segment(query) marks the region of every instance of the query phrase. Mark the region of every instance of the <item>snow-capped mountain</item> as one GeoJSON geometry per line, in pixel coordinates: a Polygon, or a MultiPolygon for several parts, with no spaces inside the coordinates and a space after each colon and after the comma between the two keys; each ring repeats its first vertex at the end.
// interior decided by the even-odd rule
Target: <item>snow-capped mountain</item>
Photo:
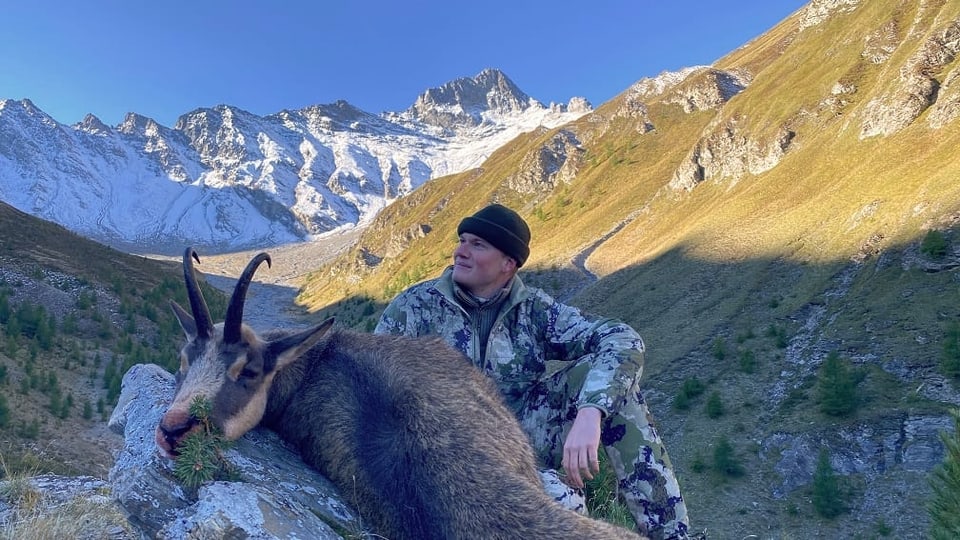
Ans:
{"type": "Polygon", "coordinates": [[[472,78],[462,78],[424,92],[408,110],[374,115],[341,101],[261,117],[228,105],[194,110],[180,117],[172,129],[133,112],[113,129],[91,115],[73,126],[62,125],[27,100],[0,100],[0,199],[23,211],[60,224],[80,234],[133,252],[176,253],[189,243],[210,252],[275,246],[367,223],[385,206],[433,178],[477,167],[492,152],[524,131],[564,124],[589,112],[592,106],[582,98],[573,98],[567,105],[544,105],[525,94],[500,71],[489,69],[472,78]]]}

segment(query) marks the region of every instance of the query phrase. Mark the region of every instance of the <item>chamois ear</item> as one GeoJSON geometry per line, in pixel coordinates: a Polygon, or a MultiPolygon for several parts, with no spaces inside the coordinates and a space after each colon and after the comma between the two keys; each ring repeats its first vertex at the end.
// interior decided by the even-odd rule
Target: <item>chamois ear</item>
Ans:
{"type": "Polygon", "coordinates": [[[174,301],[170,300],[170,304],[175,316],[178,320],[181,327],[184,331],[188,339],[192,341],[197,337],[197,328],[196,323],[193,317],[174,301]]]}
{"type": "Polygon", "coordinates": [[[275,358],[275,370],[281,369],[297,359],[305,352],[318,343],[332,326],[335,319],[331,317],[318,325],[308,329],[268,343],[269,355],[275,358]]]}

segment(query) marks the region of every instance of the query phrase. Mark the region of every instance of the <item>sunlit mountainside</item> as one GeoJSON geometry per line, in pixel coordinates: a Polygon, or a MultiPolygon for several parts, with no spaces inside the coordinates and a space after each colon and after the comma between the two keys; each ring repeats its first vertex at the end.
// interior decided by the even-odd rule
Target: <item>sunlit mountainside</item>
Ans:
{"type": "Polygon", "coordinates": [[[951,325],[957,322],[960,197],[960,79],[960,5],[948,2],[815,2],[713,65],[642,81],[573,123],[519,137],[476,169],[436,180],[382,211],[350,253],[313,273],[298,297],[307,306],[362,328],[371,328],[379,307],[405,286],[436,275],[450,262],[458,220],[492,200],[518,208],[531,225],[534,239],[524,278],[587,310],[623,318],[641,331],[649,345],[644,387],[672,453],[696,520],[726,539],[746,534],[838,537],[894,531],[894,537],[916,537],[925,520],[928,472],[943,455],[937,433],[951,426],[946,409],[960,403],[955,381],[940,366],[951,325]],[[818,370],[829,355],[838,354],[857,377],[858,406],[854,414],[836,417],[821,413],[818,370]],[[850,485],[849,511],[834,520],[819,519],[810,506],[811,480],[821,447],[850,485]],[[731,441],[747,472],[742,479],[721,479],[703,468],[722,438],[731,441]],[[727,411],[717,419],[704,414],[705,401],[716,392],[727,411]],[[706,387],[684,408],[676,405],[695,379],[706,387]],[[947,244],[943,251],[928,248],[938,240],[947,244]],[[891,507],[911,509],[891,515],[891,507]]]}

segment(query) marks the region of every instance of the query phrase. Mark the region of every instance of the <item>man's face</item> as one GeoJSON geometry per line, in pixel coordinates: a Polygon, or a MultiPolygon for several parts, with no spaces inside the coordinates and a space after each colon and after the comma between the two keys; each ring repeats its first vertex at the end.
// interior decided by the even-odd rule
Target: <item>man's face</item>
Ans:
{"type": "Polygon", "coordinates": [[[493,245],[474,234],[465,232],[459,236],[459,243],[453,254],[454,258],[453,280],[463,288],[477,296],[487,298],[491,297],[510,280],[516,269],[516,262],[493,245]]]}

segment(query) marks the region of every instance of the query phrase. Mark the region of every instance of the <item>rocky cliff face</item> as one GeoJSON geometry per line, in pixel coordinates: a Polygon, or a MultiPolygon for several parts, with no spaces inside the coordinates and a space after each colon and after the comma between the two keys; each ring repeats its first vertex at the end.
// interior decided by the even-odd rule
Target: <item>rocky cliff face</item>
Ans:
{"type": "Polygon", "coordinates": [[[557,133],[545,144],[538,147],[524,156],[516,173],[507,178],[506,185],[521,195],[533,196],[531,200],[537,200],[552,193],[559,184],[571,182],[576,175],[585,152],[573,131],[562,130],[557,133]]]}
{"type": "MultiPolygon", "coordinates": [[[[920,44],[913,54],[909,55],[898,69],[898,75],[888,90],[868,103],[861,122],[860,137],[890,136],[906,128],[929,109],[928,124],[935,129],[945,125],[960,114],[960,93],[957,88],[958,68],[945,71],[960,51],[960,20],[942,22],[930,35],[909,29],[905,30],[908,40],[919,40],[920,44]]],[[[886,58],[874,54],[873,58],[887,62],[886,58]]]]}

